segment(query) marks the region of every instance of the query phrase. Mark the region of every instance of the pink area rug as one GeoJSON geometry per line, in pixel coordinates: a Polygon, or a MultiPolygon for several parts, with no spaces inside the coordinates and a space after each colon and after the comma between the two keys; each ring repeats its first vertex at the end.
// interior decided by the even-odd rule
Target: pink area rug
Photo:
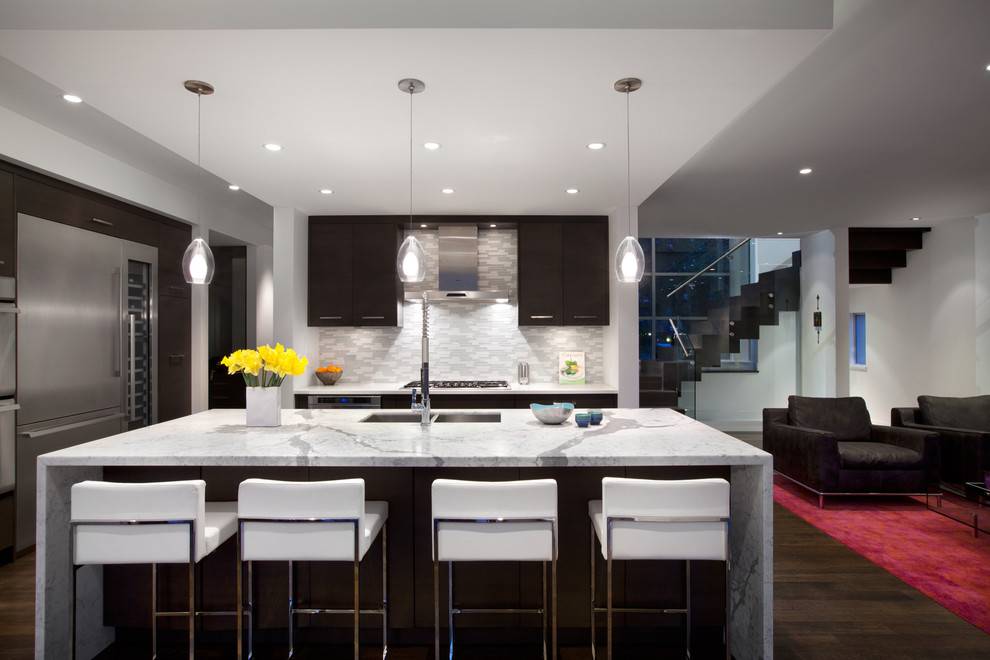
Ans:
{"type": "Polygon", "coordinates": [[[814,526],[923,593],[968,622],[990,634],[990,535],[982,534],[977,538],[973,537],[971,528],[926,509],[923,499],[895,498],[853,498],[841,497],[826,499],[826,509],[818,509],[817,497],[777,476],[774,487],[775,501],[814,526]]]}

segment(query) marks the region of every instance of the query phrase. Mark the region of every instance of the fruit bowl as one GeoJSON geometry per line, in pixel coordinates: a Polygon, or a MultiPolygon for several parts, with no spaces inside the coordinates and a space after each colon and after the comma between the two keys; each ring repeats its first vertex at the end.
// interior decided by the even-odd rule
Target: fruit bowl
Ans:
{"type": "Polygon", "coordinates": [[[533,414],[541,423],[549,425],[559,425],[566,421],[570,416],[574,409],[574,403],[555,403],[550,405],[544,404],[532,403],[529,408],[533,414]]]}
{"type": "Polygon", "coordinates": [[[333,385],[341,378],[343,371],[339,370],[340,371],[317,371],[316,375],[319,381],[323,384],[329,386],[333,385]]]}

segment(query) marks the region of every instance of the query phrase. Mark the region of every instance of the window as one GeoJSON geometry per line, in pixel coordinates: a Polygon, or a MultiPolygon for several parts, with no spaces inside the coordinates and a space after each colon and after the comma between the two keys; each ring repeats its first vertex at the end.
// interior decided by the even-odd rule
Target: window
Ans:
{"type": "MultiPolygon", "coordinates": [[[[749,250],[739,250],[668,299],[668,293],[728,250],[736,241],[732,239],[639,238],[646,257],[646,269],[639,288],[639,352],[641,360],[680,360],[685,357],[671,325],[675,324],[679,332],[687,334],[711,332],[707,328],[709,310],[728,305],[730,296],[739,295],[740,286],[751,281],[751,259],[749,250]]],[[[756,370],[756,340],[741,340],[739,353],[722,354],[723,370],[756,370]]],[[[685,336],[682,340],[691,351],[689,339],[685,336]]]]}
{"type": "Polygon", "coordinates": [[[854,313],[850,314],[849,327],[850,365],[858,367],[866,367],[866,315],[862,313],[854,313]]]}

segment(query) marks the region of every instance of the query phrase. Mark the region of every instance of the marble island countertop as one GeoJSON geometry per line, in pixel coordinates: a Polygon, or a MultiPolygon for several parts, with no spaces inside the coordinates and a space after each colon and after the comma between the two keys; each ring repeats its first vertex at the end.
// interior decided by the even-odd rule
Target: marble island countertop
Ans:
{"type": "Polygon", "coordinates": [[[40,456],[39,463],[45,466],[151,465],[246,466],[496,467],[569,466],[750,465],[771,465],[770,454],[669,409],[607,409],[602,425],[580,428],[571,420],[560,426],[541,425],[528,410],[499,410],[501,423],[436,423],[424,429],[417,423],[360,423],[370,412],[394,413],[403,411],[340,410],[283,410],[281,428],[246,428],[244,410],[211,410],[40,456]]]}
{"type": "MultiPolygon", "coordinates": [[[[431,388],[431,394],[471,394],[504,395],[521,394],[552,395],[617,394],[617,387],[605,384],[561,385],[556,383],[533,383],[525,385],[510,382],[509,389],[493,388],[431,388]]],[[[294,394],[301,395],[410,395],[410,389],[401,387],[406,381],[402,383],[391,382],[385,383],[348,383],[345,379],[332,386],[314,385],[294,387],[294,394]]]]}

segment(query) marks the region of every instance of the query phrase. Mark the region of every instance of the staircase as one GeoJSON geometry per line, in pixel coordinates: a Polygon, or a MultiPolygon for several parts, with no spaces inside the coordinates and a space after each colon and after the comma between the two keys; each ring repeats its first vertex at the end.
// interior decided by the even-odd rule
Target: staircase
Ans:
{"type": "Polygon", "coordinates": [[[923,235],[931,230],[927,227],[893,228],[865,228],[852,228],[848,229],[849,255],[849,284],[892,284],[893,269],[907,267],[907,251],[923,249],[923,235]]]}
{"type": "Polygon", "coordinates": [[[701,381],[704,368],[720,368],[722,354],[740,352],[740,340],[759,339],[761,326],[778,326],[780,312],[798,311],[800,302],[800,251],[793,253],[791,266],[761,273],[757,282],[742,285],[739,295],[729,297],[725,303],[708,309],[706,320],[680,321],[681,340],[684,344],[684,350],[674,336],[670,347],[656,347],[656,360],[643,360],[640,364],[640,407],[677,407],[683,383],[701,381]]]}

